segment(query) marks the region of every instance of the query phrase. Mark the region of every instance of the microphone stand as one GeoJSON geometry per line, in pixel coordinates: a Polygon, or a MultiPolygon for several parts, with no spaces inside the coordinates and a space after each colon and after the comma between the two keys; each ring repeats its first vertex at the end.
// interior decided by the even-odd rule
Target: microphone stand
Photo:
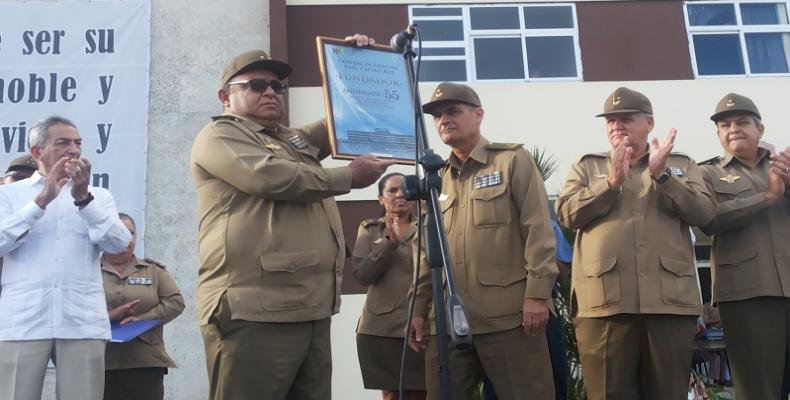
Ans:
{"type": "Polygon", "coordinates": [[[413,26],[406,30],[402,52],[405,59],[413,96],[418,152],[418,164],[422,166],[425,176],[421,181],[416,175],[407,176],[404,183],[407,200],[426,200],[427,206],[424,229],[426,255],[432,276],[433,302],[436,326],[441,400],[452,400],[448,344],[448,318],[450,339],[457,349],[466,349],[471,347],[472,339],[464,304],[457,292],[441,211],[439,207],[438,194],[441,189],[441,178],[438,171],[444,166],[444,160],[429,147],[423,115],[414,64],[415,54],[412,47],[413,40],[416,33],[413,26]],[[442,275],[443,270],[446,277],[447,302],[445,306],[445,296],[442,275]]]}

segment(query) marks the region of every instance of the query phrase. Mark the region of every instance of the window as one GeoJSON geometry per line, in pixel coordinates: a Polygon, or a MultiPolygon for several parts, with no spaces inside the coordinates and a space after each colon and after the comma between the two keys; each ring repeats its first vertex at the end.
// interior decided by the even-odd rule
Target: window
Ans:
{"type": "Polygon", "coordinates": [[[522,81],[581,80],[581,64],[575,6],[571,4],[545,4],[440,5],[436,6],[413,6],[409,8],[411,23],[417,25],[422,38],[420,81],[522,81]]]}
{"type": "Polygon", "coordinates": [[[728,1],[686,1],[685,10],[693,63],[696,76],[701,77],[772,75],[784,76],[790,74],[790,24],[788,20],[788,1],[742,0],[728,1]]]}

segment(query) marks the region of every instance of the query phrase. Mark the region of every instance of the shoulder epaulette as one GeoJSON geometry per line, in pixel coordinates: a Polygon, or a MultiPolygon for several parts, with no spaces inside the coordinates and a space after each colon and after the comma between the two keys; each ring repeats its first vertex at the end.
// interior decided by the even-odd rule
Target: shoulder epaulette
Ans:
{"type": "Polygon", "coordinates": [[[699,162],[698,165],[711,165],[720,160],[721,158],[720,156],[716,156],[709,159],[699,162]]]}
{"type": "Polygon", "coordinates": [[[605,152],[591,153],[587,153],[580,156],[575,162],[579,162],[585,158],[589,157],[608,158],[611,154],[607,151],[605,152]]]}
{"type": "Polygon", "coordinates": [[[366,228],[372,225],[383,224],[384,222],[383,220],[376,218],[377,219],[372,219],[364,220],[361,224],[362,227],[366,228]]]}
{"type": "Polygon", "coordinates": [[[152,264],[162,269],[166,269],[166,266],[163,264],[157,261],[153,260],[149,258],[144,258],[143,260],[147,263],[152,264]]]}
{"type": "Polygon", "coordinates": [[[210,118],[214,121],[224,120],[228,120],[236,122],[240,122],[242,119],[235,115],[221,114],[222,115],[213,116],[210,118]]]}
{"type": "Polygon", "coordinates": [[[486,144],[485,148],[491,150],[515,150],[523,146],[523,144],[517,143],[490,143],[486,144]]]}
{"type": "Polygon", "coordinates": [[[692,157],[684,153],[680,152],[672,152],[671,151],[670,156],[677,156],[685,158],[689,160],[693,159],[692,158],[692,157]]]}

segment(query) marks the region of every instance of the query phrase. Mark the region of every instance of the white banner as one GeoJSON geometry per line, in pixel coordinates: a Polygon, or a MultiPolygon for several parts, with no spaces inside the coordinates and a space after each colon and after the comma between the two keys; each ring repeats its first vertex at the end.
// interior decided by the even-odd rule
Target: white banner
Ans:
{"type": "MultiPolygon", "coordinates": [[[[144,230],[144,215],[146,184],[150,25],[150,0],[95,0],[91,1],[0,1],[0,173],[4,172],[11,159],[27,153],[27,131],[36,121],[51,115],[59,115],[74,121],[83,140],[82,154],[93,163],[92,185],[108,188],[115,197],[119,211],[129,213],[136,221],[140,235],[144,230]]],[[[138,243],[138,248],[142,254],[143,243],[138,243]]]]}

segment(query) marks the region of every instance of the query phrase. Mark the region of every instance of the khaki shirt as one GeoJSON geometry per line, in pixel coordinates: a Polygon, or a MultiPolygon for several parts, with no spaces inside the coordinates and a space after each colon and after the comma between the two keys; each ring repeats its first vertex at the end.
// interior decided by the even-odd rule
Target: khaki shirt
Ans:
{"type": "Polygon", "coordinates": [[[713,237],[712,249],[713,285],[712,300],[714,304],[720,301],[734,301],[763,296],[790,297],[790,199],[790,191],[771,206],[767,205],[763,194],[768,188],[769,153],[760,148],[760,159],[755,167],[749,167],[730,154],[707,161],[702,166],[707,187],[716,200],[715,216],[702,230],[713,237]]]}
{"type": "Polygon", "coordinates": [[[361,285],[368,285],[365,305],[357,327],[357,333],[378,336],[403,338],[408,312],[408,292],[413,280],[411,242],[416,230],[416,221],[413,222],[403,239],[395,241],[386,238],[385,219],[365,220],[359,227],[358,235],[353,252],[354,270],[354,277],[361,285]]]}
{"type": "Polygon", "coordinates": [[[134,308],[136,317],[145,320],[160,320],[162,324],[142,334],[129,343],[108,343],[106,347],[105,364],[107,370],[133,368],[156,367],[175,368],[176,364],[165,351],[163,339],[163,325],[174,319],[183,312],[185,306],[184,299],[174,281],[163,265],[148,259],[141,260],[134,257],[121,273],[109,264],[102,263],[102,275],[108,311],[134,300],[141,300],[134,308]]]}
{"type": "Polygon", "coordinates": [[[578,317],[603,317],[621,313],[698,315],[701,310],[700,297],[689,229],[689,225],[700,225],[709,222],[713,206],[705,188],[701,169],[685,154],[671,153],[666,165],[671,171],[670,178],[664,183],[658,183],[651,178],[648,167],[648,153],[637,160],[620,190],[610,190],[607,180],[611,158],[611,152],[585,154],[573,164],[557,203],[558,220],[566,227],[577,231],[574,247],[572,275],[572,301],[578,317]]]}
{"type": "MultiPolygon", "coordinates": [[[[522,325],[522,309],[524,297],[549,300],[558,272],[555,262],[555,239],[551,225],[546,192],[543,181],[530,154],[519,145],[490,143],[482,137],[462,166],[452,154],[442,174],[442,192],[439,199],[458,292],[465,303],[472,334],[506,331],[522,325]]],[[[432,293],[431,272],[423,251],[415,310],[415,316],[426,316],[431,307],[432,293]]]]}
{"type": "Polygon", "coordinates": [[[200,325],[207,324],[223,293],[227,294],[232,319],[260,322],[294,322],[324,319],[338,312],[345,247],[339,212],[332,196],[350,192],[351,172],[350,167],[322,168],[319,160],[328,155],[328,136],[323,120],[299,130],[281,126],[275,130],[266,128],[252,120],[226,113],[213,119],[197,136],[192,148],[191,168],[197,189],[197,205],[199,220],[198,242],[200,262],[197,296],[200,325]]]}

